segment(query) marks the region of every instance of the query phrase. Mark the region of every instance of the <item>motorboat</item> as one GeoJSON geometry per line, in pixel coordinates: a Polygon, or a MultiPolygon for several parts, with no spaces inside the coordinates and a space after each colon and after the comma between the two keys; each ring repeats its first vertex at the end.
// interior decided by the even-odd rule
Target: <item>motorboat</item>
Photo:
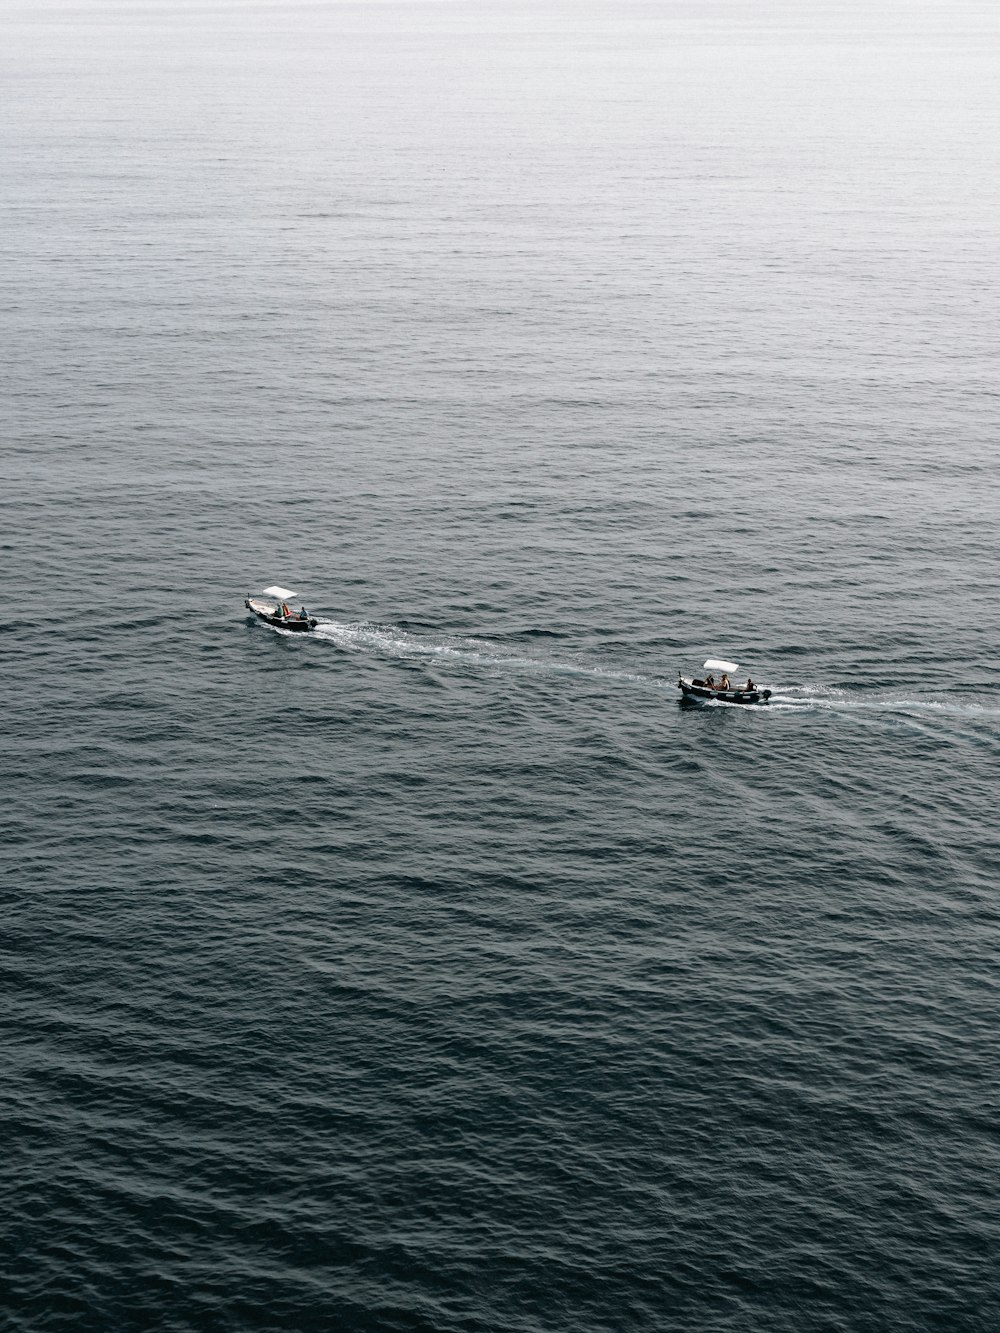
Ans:
{"type": "Polygon", "coordinates": [[[757,687],[749,676],[745,686],[729,685],[730,677],[735,678],[739,669],[738,664],[717,659],[707,659],[703,665],[703,671],[707,673],[703,678],[686,678],[679,675],[678,684],[684,700],[697,701],[717,701],[736,704],[765,704],[771,696],[771,690],[757,687]],[[718,681],[715,677],[716,672],[720,673],[718,681]]]}
{"type": "Polygon", "coordinates": [[[291,605],[298,594],[278,586],[265,588],[260,596],[246,596],[245,606],[260,620],[277,628],[294,632],[308,632],[314,630],[318,622],[315,618],[307,615],[304,607],[298,612],[291,611],[291,605]]]}

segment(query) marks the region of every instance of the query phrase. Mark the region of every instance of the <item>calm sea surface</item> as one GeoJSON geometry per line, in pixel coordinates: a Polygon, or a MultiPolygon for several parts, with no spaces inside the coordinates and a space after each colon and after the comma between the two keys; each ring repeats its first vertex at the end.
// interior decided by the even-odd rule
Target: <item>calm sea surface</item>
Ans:
{"type": "Polygon", "coordinates": [[[416,1333],[994,1333],[1000,1325],[1000,984],[1000,670],[997,615],[1000,10],[986,0],[648,3],[5,3],[0,11],[3,659],[0,1324],[4,1330],[363,1330],[416,1333]],[[776,692],[767,709],[681,708],[673,681],[710,655],[730,657],[776,692]],[[321,627],[300,639],[250,622],[242,598],[275,580],[297,590],[321,627]]]}

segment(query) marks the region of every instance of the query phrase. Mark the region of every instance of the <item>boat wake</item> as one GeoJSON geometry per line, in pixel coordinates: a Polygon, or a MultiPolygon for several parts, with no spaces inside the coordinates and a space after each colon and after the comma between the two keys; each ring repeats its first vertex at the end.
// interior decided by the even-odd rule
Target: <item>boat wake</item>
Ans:
{"type": "MultiPolygon", "coordinates": [[[[537,674],[560,674],[642,686],[674,693],[675,674],[656,675],[571,661],[548,660],[475,637],[424,637],[395,625],[372,622],[343,622],[320,618],[314,631],[308,636],[292,634],[277,627],[273,631],[302,643],[319,640],[336,645],[341,651],[393,659],[411,659],[537,674]]],[[[760,717],[776,713],[825,712],[856,716],[894,715],[916,721],[952,715],[985,721],[1000,718],[1000,708],[950,699],[879,696],[860,697],[858,693],[834,686],[774,685],[768,704],[754,708],[717,699],[697,701],[702,709],[734,709],[741,714],[760,717]]]]}
{"type": "Polygon", "coordinates": [[[854,693],[833,687],[785,686],[774,686],[770,705],[771,709],[800,711],[809,710],[823,710],[844,713],[890,713],[929,717],[953,715],[986,720],[1000,717],[1000,707],[992,707],[970,702],[961,702],[937,698],[859,697],[854,693]]]}
{"type": "Polygon", "coordinates": [[[666,678],[581,663],[548,660],[519,653],[513,648],[506,650],[494,642],[468,637],[459,637],[434,640],[418,636],[396,626],[370,622],[346,623],[321,619],[311,637],[333,643],[345,651],[399,658],[428,659],[495,668],[515,669],[524,672],[561,673],[661,687],[668,683],[666,678]]]}

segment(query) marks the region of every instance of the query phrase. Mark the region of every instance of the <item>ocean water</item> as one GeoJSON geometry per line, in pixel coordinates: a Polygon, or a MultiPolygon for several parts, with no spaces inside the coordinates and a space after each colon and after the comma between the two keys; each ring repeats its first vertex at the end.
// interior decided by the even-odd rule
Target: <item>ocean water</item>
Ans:
{"type": "Polygon", "coordinates": [[[12,1330],[405,1330],[410,1332],[993,1333],[1000,1325],[998,882],[997,347],[1000,11],[976,0],[296,3],[6,1],[0,11],[3,400],[3,834],[0,1326],[12,1330]],[[768,708],[681,707],[674,682],[709,655],[729,656],[775,692],[768,708]],[[321,625],[313,637],[280,633],[247,619],[243,597],[276,580],[295,589],[321,625]]]}

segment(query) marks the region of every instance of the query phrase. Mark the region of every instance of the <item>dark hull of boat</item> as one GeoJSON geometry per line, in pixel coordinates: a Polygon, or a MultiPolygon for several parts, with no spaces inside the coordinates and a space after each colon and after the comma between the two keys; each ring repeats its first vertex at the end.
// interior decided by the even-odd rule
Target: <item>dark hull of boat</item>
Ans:
{"type": "Polygon", "coordinates": [[[680,678],[678,685],[684,699],[693,702],[710,701],[714,700],[736,704],[759,704],[766,703],[772,695],[770,689],[740,690],[722,690],[696,685],[689,681],[680,678]]]}
{"type": "Polygon", "coordinates": [[[316,618],[310,617],[304,620],[297,617],[282,618],[264,612],[254,607],[248,599],[245,605],[259,620],[276,628],[298,633],[309,632],[316,628],[317,622],[316,618]]]}

